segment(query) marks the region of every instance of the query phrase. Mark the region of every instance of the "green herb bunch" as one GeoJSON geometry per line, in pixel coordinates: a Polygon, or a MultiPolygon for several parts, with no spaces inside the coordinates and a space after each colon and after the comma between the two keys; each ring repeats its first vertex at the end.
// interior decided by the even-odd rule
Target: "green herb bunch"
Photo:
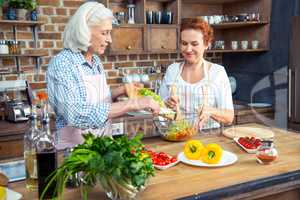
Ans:
{"type": "MultiPolygon", "coordinates": [[[[146,183],[150,176],[154,176],[154,169],[151,158],[148,154],[143,153],[144,146],[141,141],[142,135],[141,133],[130,139],[126,136],[122,136],[115,139],[107,136],[101,137],[97,137],[90,133],[85,135],[84,134],[85,143],[76,146],[70,155],[56,171],[49,184],[56,179],[57,183],[57,191],[60,197],[63,192],[68,178],[79,172],[83,174],[83,179],[85,184],[91,186],[99,182],[104,190],[112,192],[113,198],[128,199],[133,199],[137,193],[139,191],[144,188],[146,183]]],[[[87,199],[87,190],[84,191],[84,199],[87,199]]]]}
{"type": "Polygon", "coordinates": [[[138,95],[143,96],[149,96],[153,98],[153,100],[157,102],[160,106],[161,107],[165,107],[165,105],[163,101],[159,95],[158,95],[154,92],[147,88],[142,88],[138,90],[138,95]]]}
{"type": "Polygon", "coordinates": [[[8,5],[11,7],[15,8],[20,9],[35,10],[37,6],[37,4],[36,0],[6,0],[8,1],[8,5]]]}

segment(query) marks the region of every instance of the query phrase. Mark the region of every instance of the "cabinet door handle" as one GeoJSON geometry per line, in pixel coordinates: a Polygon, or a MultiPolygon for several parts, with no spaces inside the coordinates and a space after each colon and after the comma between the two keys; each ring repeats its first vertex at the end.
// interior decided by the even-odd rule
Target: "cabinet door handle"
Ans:
{"type": "Polygon", "coordinates": [[[166,49],[166,48],[163,44],[161,47],[162,49],[166,49]]]}
{"type": "Polygon", "coordinates": [[[129,44],[127,47],[127,50],[133,49],[132,48],[129,44]]]}

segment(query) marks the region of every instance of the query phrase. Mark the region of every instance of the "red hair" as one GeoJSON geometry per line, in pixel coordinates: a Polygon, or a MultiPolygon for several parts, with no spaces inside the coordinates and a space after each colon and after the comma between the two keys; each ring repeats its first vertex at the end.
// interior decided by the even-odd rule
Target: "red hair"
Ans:
{"type": "Polygon", "coordinates": [[[203,41],[205,45],[208,45],[213,39],[213,30],[209,24],[204,20],[201,18],[185,18],[181,20],[180,31],[181,32],[188,29],[200,30],[202,32],[203,36],[203,41]]]}

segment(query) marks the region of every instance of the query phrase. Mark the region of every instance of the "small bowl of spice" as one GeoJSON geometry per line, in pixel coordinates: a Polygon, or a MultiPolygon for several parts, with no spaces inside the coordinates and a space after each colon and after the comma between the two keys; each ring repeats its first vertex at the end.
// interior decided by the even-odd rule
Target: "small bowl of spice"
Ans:
{"type": "Polygon", "coordinates": [[[272,140],[264,140],[263,139],[262,144],[257,150],[256,155],[256,159],[258,163],[263,164],[269,164],[276,160],[278,156],[278,153],[274,146],[274,144],[272,140]]]}

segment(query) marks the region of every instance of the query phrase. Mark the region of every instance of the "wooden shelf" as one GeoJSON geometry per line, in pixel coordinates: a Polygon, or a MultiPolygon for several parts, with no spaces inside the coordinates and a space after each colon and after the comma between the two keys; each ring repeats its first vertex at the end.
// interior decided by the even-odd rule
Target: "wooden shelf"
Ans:
{"type": "Polygon", "coordinates": [[[115,27],[116,28],[130,28],[130,27],[134,28],[138,27],[136,28],[142,27],[145,25],[143,24],[121,24],[115,27]]]}
{"type": "Polygon", "coordinates": [[[0,57],[39,57],[46,56],[46,54],[39,53],[35,53],[33,54],[0,54],[0,57]]]}
{"type": "Polygon", "coordinates": [[[183,3],[190,3],[205,4],[221,4],[232,3],[237,2],[250,1],[248,0],[182,0],[183,3]]]}
{"type": "Polygon", "coordinates": [[[245,53],[250,52],[248,53],[254,52],[252,53],[259,52],[265,52],[269,50],[267,49],[245,49],[247,50],[239,49],[235,50],[229,49],[219,50],[215,49],[217,50],[211,49],[213,50],[208,50],[205,52],[210,53],[245,53]]]}
{"type": "Polygon", "coordinates": [[[154,2],[158,2],[165,3],[175,1],[173,0],[150,0],[148,1],[154,2]]]}
{"type": "Polygon", "coordinates": [[[33,26],[37,25],[41,25],[45,23],[41,21],[35,21],[19,20],[0,20],[0,24],[5,25],[13,25],[24,26],[28,26],[32,25],[33,26]]]}
{"type": "Polygon", "coordinates": [[[174,24],[145,24],[150,27],[163,28],[176,28],[180,25],[174,24]]]}
{"type": "Polygon", "coordinates": [[[224,23],[210,25],[214,28],[217,29],[223,29],[238,28],[251,26],[260,25],[264,25],[269,24],[269,23],[265,21],[255,22],[250,21],[246,22],[240,22],[224,23]]]}

